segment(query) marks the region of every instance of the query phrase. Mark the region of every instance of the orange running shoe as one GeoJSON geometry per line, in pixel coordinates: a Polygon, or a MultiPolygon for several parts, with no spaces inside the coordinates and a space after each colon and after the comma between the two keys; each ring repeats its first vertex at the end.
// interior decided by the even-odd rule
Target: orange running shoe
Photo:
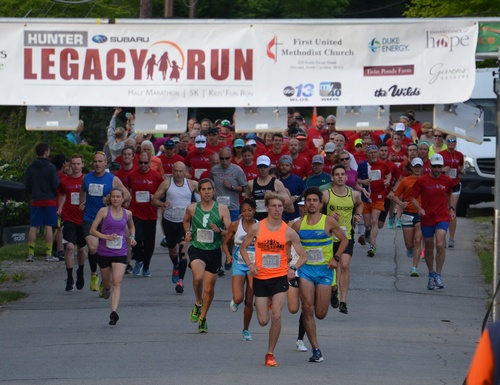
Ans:
{"type": "Polygon", "coordinates": [[[265,366],[274,367],[278,366],[278,365],[275,359],[273,354],[271,353],[267,353],[265,357],[265,366]]]}

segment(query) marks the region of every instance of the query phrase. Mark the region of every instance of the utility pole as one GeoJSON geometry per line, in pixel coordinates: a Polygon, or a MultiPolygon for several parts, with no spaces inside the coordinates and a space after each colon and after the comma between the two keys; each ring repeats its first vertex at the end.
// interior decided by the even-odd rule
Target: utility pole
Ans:
{"type": "Polygon", "coordinates": [[[165,4],[164,15],[166,18],[172,18],[174,14],[174,0],[165,0],[165,4]]]}
{"type": "Polygon", "coordinates": [[[140,3],[140,18],[152,18],[152,0],[141,0],[140,3]]]}

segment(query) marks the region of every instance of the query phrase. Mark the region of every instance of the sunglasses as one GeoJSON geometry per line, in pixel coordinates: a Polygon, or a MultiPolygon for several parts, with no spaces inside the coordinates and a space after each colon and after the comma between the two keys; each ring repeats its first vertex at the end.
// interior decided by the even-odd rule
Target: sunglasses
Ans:
{"type": "Polygon", "coordinates": [[[192,137],[189,138],[193,140],[197,137],[194,136],[192,137]]]}
{"type": "Polygon", "coordinates": [[[331,140],[332,140],[336,139],[333,137],[328,138],[331,140]]]}
{"type": "Polygon", "coordinates": [[[337,123],[325,123],[328,125],[334,125],[337,123]]]}
{"type": "Polygon", "coordinates": [[[362,147],[362,144],[356,144],[355,147],[362,147]]]}
{"type": "Polygon", "coordinates": [[[141,165],[145,165],[149,164],[149,161],[139,161],[138,163],[141,165]]]}
{"type": "Polygon", "coordinates": [[[434,135],[434,138],[441,138],[444,136],[440,135],[434,135]]]}
{"type": "Polygon", "coordinates": [[[260,164],[262,165],[257,165],[257,168],[266,168],[271,167],[266,165],[260,164]]]}
{"type": "Polygon", "coordinates": [[[349,161],[350,159],[350,157],[346,157],[348,158],[339,158],[340,161],[349,161]]]}
{"type": "Polygon", "coordinates": [[[229,160],[232,158],[230,157],[219,157],[220,160],[229,160]]]}
{"type": "Polygon", "coordinates": [[[450,143],[456,143],[457,140],[455,139],[448,139],[447,142],[450,143]]]}
{"type": "Polygon", "coordinates": [[[195,143],[200,144],[204,143],[203,144],[207,142],[204,141],[196,141],[195,143]]]}
{"type": "Polygon", "coordinates": [[[106,154],[102,151],[97,151],[93,153],[93,156],[97,155],[101,155],[106,156],[106,154]]]}
{"type": "Polygon", "coordinates": [[[440,165],[431,165],[431,167],[437,168],[441,168],[444,166],[440,165]]]}

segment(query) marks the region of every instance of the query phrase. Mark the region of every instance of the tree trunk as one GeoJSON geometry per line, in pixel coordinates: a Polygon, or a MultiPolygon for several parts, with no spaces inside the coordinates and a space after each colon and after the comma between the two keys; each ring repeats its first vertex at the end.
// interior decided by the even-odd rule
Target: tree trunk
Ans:
{"type": "Polygon", "coordinates": [[[189,18],[196,18],[196,5],[198,0],[190,0],[189,3],[190,3],[189,14],[189,18]]]}
{"type": "Polygon", "coordinates": [[[152,18],[152,0],[141,0],[140,3],[140,18],[152,18]]]}
{"type": "Polygon", "coordinates": [[[164,16],[168,18],[172,18],[174,15],[174,0],[165,0],[165,5],[164,16]]]}

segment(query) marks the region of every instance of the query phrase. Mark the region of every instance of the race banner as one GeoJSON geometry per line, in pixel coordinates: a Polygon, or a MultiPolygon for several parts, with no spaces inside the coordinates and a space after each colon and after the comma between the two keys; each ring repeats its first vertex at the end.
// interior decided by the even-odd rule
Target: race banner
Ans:
{"type": "Polygon", "coordinates": [[[0,105],[47,105],[165,107],[247,107],[428,104],[461,102],[470,97],[475,82],[475,54],[479,26],[476,22],[441,19],[391,23],[355,23],[336,20],[315,20],[308,23],[289,21],[158,21],[148,20],[143,24],[121,20],[115,24],[96,24],[80,20],[70,23],[66,20],[39,21],[3,19],[0,25],[0,81],[3,91],[0,95],[0,105]]]}

